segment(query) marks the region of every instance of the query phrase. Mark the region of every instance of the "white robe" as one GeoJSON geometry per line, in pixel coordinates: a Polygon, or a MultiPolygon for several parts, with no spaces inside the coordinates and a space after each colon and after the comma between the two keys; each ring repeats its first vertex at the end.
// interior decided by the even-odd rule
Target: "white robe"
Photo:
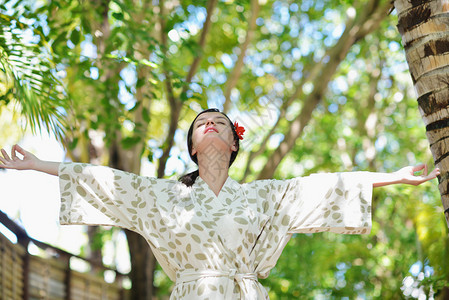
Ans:
{"type": "Polygon", "coordinates": [[[170,279],[176,282],[170,299],[268,299],[268,294],[256,278],[266,278],[276,263],[283,249],[293,233],[310,233],[326,231],[349,234],[368,234],[371,227],[371,210],[372,184],[362,172],[344,173],[326,173],[285,180],[259,180],[245,184],[240,184],[228,177],[218,197],[199,176],[192,187],[188,187],[178,181],[145,177],[105,167],[74,163],[62,163],[59,169],[61,199],[60,224],[112,225],[132,230],[140,234],[146,239],[159,263],[170,279]]]}

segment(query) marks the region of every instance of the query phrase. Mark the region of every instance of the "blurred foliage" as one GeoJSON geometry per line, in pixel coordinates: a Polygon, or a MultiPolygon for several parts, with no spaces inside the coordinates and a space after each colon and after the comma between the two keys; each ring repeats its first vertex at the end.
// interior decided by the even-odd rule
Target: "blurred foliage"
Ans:
{"type": "MultiPolygon", "coordinates": [[[[30,28],[41,37],[29,50],[47,49],[45,61],[51,62],[43,78],[57,85],[60,80],[66,97],[54,96],[42,114],[63,105],[54,99],[71,99],[69,109],[63,111],[74,132],[64,138],[69,150],[75,152],[82,145],[93,143],[95,136],[107,144],[120,136],[121,148],[128,150],[143,142],[142,160],[155,168],[166,144],[172,109],[168,100],[171,96],[183,102],[179,122],[165,172],[165,177],[177,177],[194,167],[186,153],[185,137],[188,126],[198,111],[207,107],[222,107],[228,78],[240,53],[240,46],[245,39],[252,8],[249,1],[219,1],[211,17],[212,25],[203,49],[198,43],[207,8],[207,1],[161,1],[143,2],[124,0],[83,2],[56,0],[52,1],[9,1],[1,6],[3,33],[25,31],[30,28]],[[199,67],[190,84],[185,83],[192,60],[202,54],[199,67]],[[167,89],[167,81],[173,91],[167,89]],[[165,13],[161,13],[162,2],[165,13]]],[[[416,298],[421,294],[436,295],[448,281],[449,241],[436,182],[417,187],[399,186],[376,189],[374,195],[372,233],[362,236],[326,234],[294,235],[268,279],[262,280],[272,299],[354,298],[383,299],[416,298]]],[[[276,170],[275,178],[287,178],[321,172],[362,170],[391,172],[403,166],[423,162],[433,165],[396,26],[395,13],[383,19],[380,28],[355,44],[339,66],[304,132],[276,170]]],[[[282,106],[300,85],[305,96],[313,89],[313,82],[302,82],[324,58],[325,50],[336,43],[344,30],[347,17],[362,10],[366,1],[360,1],[355,9],[352,1],[285,1],[259,0],[260,10],[253,39],[247,51],[241,76],[231,94],[230,117],[244,121],[247,128],[239,156],[231,169],[231,176],[239,180],[245,171],[249,151],[258,149],[265,135],[276,121],[282,106]]],[[[295,98],[286,109],[286,115],[269,139],[268,147],[252,161],[247,179],[254,179],[269,158],[270,149],[275,151],[288,129],[288,121],[296,117],[304,103],[295,98]]],[[[169,294],[171,283],[161,270],[157,268],[154,282],[160,297],[169,294]]],[[[0,81],[0,93],[11,98],[14,80],[0,81]]],[[[0,38],[0,51],[8,51],[9,44],[0,38]]],[[[21,81],[16,72],[4,72],[4,76],[16,76],[15,82],[21,81]]],[[[41,89],[38,84],[33,90],[38,97],[41,89]]],[[[24,71],[31,62],[23,61],[24,71]]],[[[31,90],[24,84],[23,92],[31,90]]]]}
{"type": "Polygon", "coordinates": [[[51,59],[51,50],[39,29],[22,22],[19,11],[11,15],[2,14],[6,9],[3,3],[0,8],[0,104],[7,105],[12,101],[25,118],[31,130],[35,133],[45,128],[49,132],[53,132],[60,140],[68,127],[66,121],[66,112],[69,107],[69,102],[64,93],[61,83],[54,74],[54,65],[51,59]]]}
{"type": "Polygon", "coordinates": [[[11,145],[19,141],[19,139],[23,136],[24,132],[23,128],[21,125],[23,120],[19,114],[14,111],[14,103],[12,102],[7,105],[0,105],[0,127],[2,131],[0,135],[0,145],[11,145]]]}

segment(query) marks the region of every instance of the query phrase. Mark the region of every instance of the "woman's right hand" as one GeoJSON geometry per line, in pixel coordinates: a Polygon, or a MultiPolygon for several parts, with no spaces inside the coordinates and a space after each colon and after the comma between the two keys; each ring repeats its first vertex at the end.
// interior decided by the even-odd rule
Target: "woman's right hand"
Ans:
{"type": "Polygon", "coordinates": [[[18,145],[14,145],[11,150],[11,158],[4,149],[0,149],[3,156],[0,156],[0,168],[12,169],[23,170],[32,170],[36,168],[40,161],[36,156],[25,150],[18,145]],[[19,158],[16,153],[20,153],[23,157],[19,158]]]}

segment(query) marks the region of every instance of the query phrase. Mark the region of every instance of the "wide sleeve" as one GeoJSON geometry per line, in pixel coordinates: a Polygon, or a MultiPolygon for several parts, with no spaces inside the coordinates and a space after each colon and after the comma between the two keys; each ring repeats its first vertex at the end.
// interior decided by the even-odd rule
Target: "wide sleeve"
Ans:
{"type": "Polygon", "coordinates": [[[280,225],[285,225],[290,233],[311,233],[327,231],[348,234],[366,234],[370,232],[371,226],[371,213],[372,183],[367,172],[350,172],[346,173],[330,173],[314,174],[310,176],[281,181],[274,181],[272,191],[272,199],[277,200],[276,211],[280,225]]]}
{"type": "Polygon", "coordinates": [[[140,176],[107,167],[76,163],[62,163],[59,168],[59,182],[61,198],[60,215],[60,224],[106,225],[117,226],[140,232],[143,228],[142,220],[146,220],[148,211],[153,207],[156,198],[155,187],[162,179],[158,179],[140,176]]]}

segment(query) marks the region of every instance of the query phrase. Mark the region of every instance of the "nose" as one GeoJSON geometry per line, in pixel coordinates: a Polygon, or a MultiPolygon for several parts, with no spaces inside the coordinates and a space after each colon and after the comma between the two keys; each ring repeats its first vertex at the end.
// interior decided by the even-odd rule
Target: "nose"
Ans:
{"type": "Polygon", "coordinates": [[[207,119],[206,124],[206,126],[211,125],[215,125],[215,122],[211,119],[207,119]]]}

